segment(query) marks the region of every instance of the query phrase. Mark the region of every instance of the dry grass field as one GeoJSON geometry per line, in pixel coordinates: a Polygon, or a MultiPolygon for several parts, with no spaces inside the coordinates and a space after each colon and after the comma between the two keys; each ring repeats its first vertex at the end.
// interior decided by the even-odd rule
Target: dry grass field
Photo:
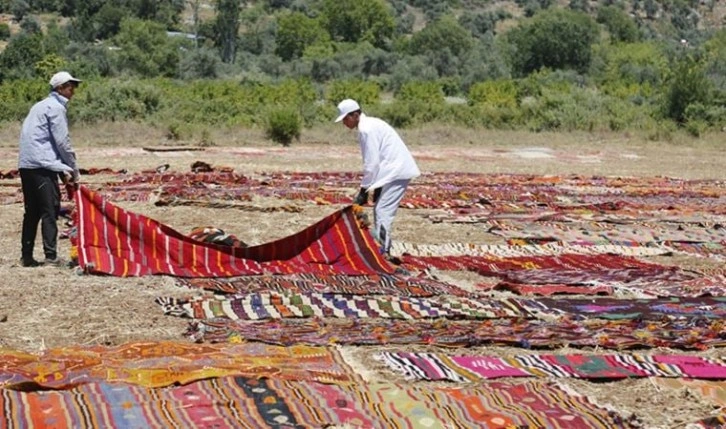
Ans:
{"type": "MultiPolygon", "coordinates": [[[[2,253],[0,264],[0,346],[33,352],[68,345],[114,345],[137,340],[180,340],[188,322],[180,318],[164,316],[154,301],[155,296],[187,296],[194,292],[174,286],[173,279],[164,277],[118,278],[76,274],[73,270],[48,267],[26,268],[19,267],[22,205],[3,205],[0,215],[2,253]]],[[[716,134],[697,141],[678,136],[671,142],[652,142],[637,136],[621,134],[539,134],[452,129],[439,126],[402,132],[422,171],[640,176],[724,179],[726,168],[725,134],[716,134]]],[[[197,145],[194,139],[184,142],[166,142],[163,130],[132,124],[109,124],[95,127],[75,127],[72,132],[79,161],[84,168],[97,167],[124,168],[133,172],[169,163],[172,170],[185,171],[198,159],[214,166],[227,166],[246,176],[266,171],[360,171],[360,158],[354,134],[336,125],[304,132],[303,139],[286,148],[267,142],[260,131],[240,130],[215,130],[211,137],[214,143],[203,151],[146,152],[142,146],[197,145]]],[[[562,383],[604,405],[609,405],[625,416],[636,415],[647,428],[676,428],[714,413],[713,405],[690,392],[661,389],[648,379],[601,383],[567,379],[562,383]]],[[[121,203],[122,207],[150,216],[186,234],[194,226],[212,224],[237,235],[250,244],[260,244],[295,233],[338,208],[300,203],[301,213],[258,213],[235,210],[192,207],[157,207],[150,203],[121,203]]],[[[394,226],[394,239],[415,243],[468,242],[478,244],[492,242],[493,237],[475,225],[432,224],[410,210],[401,210],[394,226]]],[[[392,347],[371,348],[345,347],[346,357],[372,379],[392,379],[371,356],[373,352],[392,347]]],[[[18,124],[0,126],[0,172],[16,168],[18,124]]],[[[469,350],[504,356],[523,352],[519,349],[502,347],[482,347],[469,350]]],[[[475,280],[469,276],[450,274],[451,280],[464,287],[475,280]]],[[[697,264],[702,262],[661,258],[659,263],[697,264]]],[[[109,177],[85,176],[86,183],[101,183],[109,177]]],[[[664,349],[643,351],[643,353],[695,353],[664,349]]],[[[721,349],[697,353],[703,356],[723,356],[721,349]]],[[[67,255],[69,247],[67,240],[60,240],[61,255],[67,255]]],[[[276,205],[280,202],[260,200],[255,203],[276,205]]],[[[412,350],[431,349],[426,347],[407,347],[412,350]]],[[[1,185],[18,183],[7,179],[1,185]]],[[[580,352],[603,353],[599,349],[580,352]]],[[[574,349],[558,349],[564,354],[574,349]]]]}

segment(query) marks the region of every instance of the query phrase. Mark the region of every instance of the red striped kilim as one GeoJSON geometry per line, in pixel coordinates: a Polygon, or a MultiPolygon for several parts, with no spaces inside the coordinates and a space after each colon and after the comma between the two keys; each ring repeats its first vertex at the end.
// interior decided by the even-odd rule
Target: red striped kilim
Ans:
{"type": "Polygon", "coordinates": [[[101,195],[83,186],[75,193],[78,212],[78,236],[77,240],[79,264],[85,271],[119,276],[137,276],[153,274],[164,274],[182,277],[225,277],[243,275],[303,273],[360,275],[392,273],[392,268],[381,256],[376,243],[368,231],[362,228],[351,206],[335,212],[301,232],[273,242],[246,248],[237,248],[196,241],[155,220],[123,209],[103,199],[101,195]]]}

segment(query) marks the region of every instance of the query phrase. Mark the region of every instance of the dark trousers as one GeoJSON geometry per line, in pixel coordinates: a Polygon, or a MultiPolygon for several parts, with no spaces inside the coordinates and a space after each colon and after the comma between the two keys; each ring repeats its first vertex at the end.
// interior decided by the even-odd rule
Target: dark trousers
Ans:
{"type": "Polygon", "coordinates": [[[33,259],[34,244],[37,234],[38,224],[41,223],[43,250],[46,258],[53,259],[57,258],[57,238],[58,234],[57,221],[60,210],[60,188],[58,183],[59,173],[45,169],[19,169],[20,173],[24,202],[24,215],[22,229],[21,246],[23,259],[27,261],[33,259]]]}

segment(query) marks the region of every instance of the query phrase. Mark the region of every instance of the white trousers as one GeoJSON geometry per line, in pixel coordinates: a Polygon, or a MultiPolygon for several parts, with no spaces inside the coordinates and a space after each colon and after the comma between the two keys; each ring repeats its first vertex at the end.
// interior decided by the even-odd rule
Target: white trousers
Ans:
{"type": "Polygon", "coordinates": [[[391,235],[392,225],[398,208],[404,196],[410,180],[398,180],[385,185],[381,189],[380,197],[374,206],[374,224],[373,235],[380,245],[382,253],[389,253],[391,246],[391,235]]]}

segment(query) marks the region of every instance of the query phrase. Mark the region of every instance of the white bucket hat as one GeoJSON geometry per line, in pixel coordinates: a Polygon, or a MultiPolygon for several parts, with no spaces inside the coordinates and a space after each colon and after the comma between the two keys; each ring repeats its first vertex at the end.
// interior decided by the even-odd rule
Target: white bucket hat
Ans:
{"type": "Polygon", "coordinates": [[[339,116],[335,120],[335,122],[340,122],[347,115],[352,112],[356,111],[361,110],[360,106],[355,100],[349,99],[345,99],[338,104],[337,109],[338,107],[339,116]]]}
{"type": "Polygon", "coordinates": [[[81,83],[82,81],[73,77],[71,74],[65,71],[61,71],[53,75],[50,80],[50,86],[54,89],[68,82],[72,82],[81,83]]]}

